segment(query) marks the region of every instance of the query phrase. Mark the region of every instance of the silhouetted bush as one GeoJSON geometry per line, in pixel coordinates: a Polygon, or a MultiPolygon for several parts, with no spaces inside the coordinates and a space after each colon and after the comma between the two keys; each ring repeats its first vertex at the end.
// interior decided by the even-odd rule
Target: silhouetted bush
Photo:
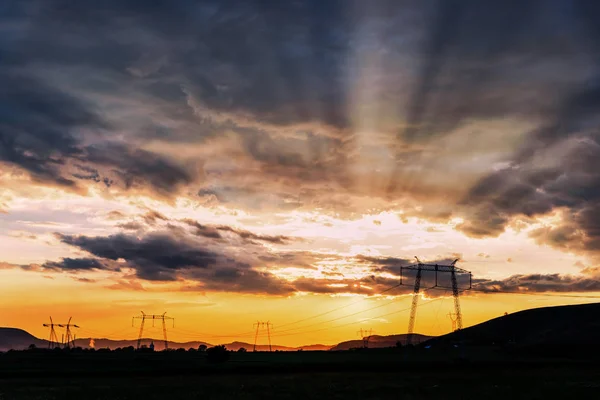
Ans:
{"type": "Polygon", "coordinates": [[[206,350],[207,357],[207,361],[211,363],[223,363],[228,360],[230,356],[229,352],[224,345],[221,345],[210,348],[206,350]]]}
{"type": "Polygon", "coordinates": [[[106,353],[110,353],[111,351],[111,349],[109,348],[100,348],[96,349],[97,354],[98,353],[102,353],[102,354],[106,353]]]}
{"type": "Polygon", "coordinates": [[[202,344],[198,346],[198,351],[201,352],[205,352],[207,350],[207,346],[203,344],[202,344]]]}
{"type": "Polygon", "coordinates": [[[243,347],[239,348],[237,352],[240,353],[246,353],[247,351],[247,349],[243,347]]]}

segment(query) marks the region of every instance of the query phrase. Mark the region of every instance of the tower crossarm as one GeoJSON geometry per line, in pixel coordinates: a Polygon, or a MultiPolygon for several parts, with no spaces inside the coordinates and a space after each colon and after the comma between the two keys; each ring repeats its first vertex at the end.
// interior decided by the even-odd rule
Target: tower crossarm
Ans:
{"type": "Polygon", "coordinates": [[[402,266],[402,270],[413,270],[417,271],[419,268],[423,271],[436,272],[446,272],[450,273],[453,269],[456,273],[469,274],[472,272],[451,265],[429,264],[421,264],[419,265],[414,265],[402,266]]]}

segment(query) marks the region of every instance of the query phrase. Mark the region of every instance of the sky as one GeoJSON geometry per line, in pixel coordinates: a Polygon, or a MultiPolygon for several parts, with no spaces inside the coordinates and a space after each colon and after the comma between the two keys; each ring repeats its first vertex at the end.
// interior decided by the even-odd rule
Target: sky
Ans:
{"type": "MultiPolygon", "coordinates": [[[[0,325],[20,327],[41,338],[49,335],[42,323],[73,318],[80,337],[134,338],[139,325],[132,326],[133,315],[166,313],[176,319],[168,334],[172,340],[253,341],[253,322],[271,321],[274,342],[285,346],[355,339],[360,328],[380,334],[405,333],[414,276],[406,275],[399,287],[400,267],[416,262],[451,263],[472,272],[474,289],[460,294],[465,326],[526,308],[597,301],[600,291],[600,139],[597,111],[600,101],[600,3],[583,0],[485,0],[257,1],[113,1],[7,0],[0,8],[0,325]]],[[[427,289],[421,295],[416,324],[418,333],[438,335],[451,330],[452,297],[448,290],[427,289]]],[[[468,286],[466,275],[460,277],[461,289],[468,286]]],[[[157,325],[147,335],[161,336],[157,325]]]]}

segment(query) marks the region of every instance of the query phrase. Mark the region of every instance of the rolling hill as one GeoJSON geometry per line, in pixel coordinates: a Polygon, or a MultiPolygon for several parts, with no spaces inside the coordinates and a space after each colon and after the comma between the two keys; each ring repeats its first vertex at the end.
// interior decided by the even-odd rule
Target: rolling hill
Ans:
{"type": "Polygon", "coordinates": [[[11,349],[18,350],[23,350],[28,348],[32,344],[38,347],[45,347],[49,344],[46,340],[38,339],[24,330],[16,328],[2,327],[0,330],[0,351],[6,351],[11,349]]]}
{"type": "Polygon", "coordinates": [[[468,328],[429,340],[427,344],[446,344],[459,341],[471,345],[489,345],[512,344],[518,346],[561,346],[577,344],[583,346],[597,346],[598,337],[600,333],[600,303],[589,304],[547,307],[525,310],[493,319],[468,328]]]}

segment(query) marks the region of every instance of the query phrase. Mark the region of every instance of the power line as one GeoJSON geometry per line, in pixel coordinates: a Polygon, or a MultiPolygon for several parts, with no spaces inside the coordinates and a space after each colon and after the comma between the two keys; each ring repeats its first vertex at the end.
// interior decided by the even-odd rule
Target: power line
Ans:
{"type": "MultiPolygon", "coordinates": [[[[328,320],[319,322],[312,324],[283,330],[279,330],[272,333],[271,336],[288,336],[307,333],[314,332],[355,324],[357,322],[352,322],[328,328],[323,328],[315,330],[294,332],[295,331],[304,329],[323,324],[333,322],[360,314],[393,304],[398,302],[398,298],[394,300],[365,309],[328,320]]],[[[339,307],[317,315],[303,319],[303,321],[307,320],[339,310],[350,305],[359,303],[361,301],[357,301],[343,307],[339,307]]],[[[214,337],[241,337],[242,335],[231,334],[233,335],[212,335],[214,337]]],[[[385,316],[395,314],[406,310],[401,310],[375,317],[372,318],[379,318],[385,316]]],[[[207,337],[211,335],[203,335],[199,333],[193,333],[189,331],[193,336],[200,337],[207,337]]],[[[441,297],[424,304],[427,305],[435,301],[442,300],[445,298],[441,297]]],[[[396,285],[387,289],[381,293],[386,292],[400,285],[396,285]]],[[[252,332],[248,332],[248,334],[244,333],[245,337],[251,337],[252,332]]],[[[423,290],[422,293],[434,288],[430,287],[423,290]]],[[[291,322],[286,325],[291,325],[291,322]]]]}
{"type": "Polygon", "coordinates": [[[394,300],[363,310],[362,310],[349,314],[325,321],[323,321],[308,325],[290,329],[279,331],[280,332],[286,332],[293,331],[299,329],[303,329],[314,326],[319,325],[326,323],[331,322],[346,318],[363,313],[369,311],[379,308],[398,302],[395,298],[394,300]]]}
{"type": "MultiPolygon", "coordinates": [[[[323,324],[324,323],[333,322],[363,313],[369,311],[389,305],[393,303],[397,302],[397,300],[392,300],[392,301],[373,307],[350,314],[345,315],[329,320],[305,326],[286,330],[277,332],[274,336],[281,336],[292,335],[297,334],[294,332],[280,335],[281,332],[286,332],[293,331],[297,329],[303,329],[314,326],[323,324]]],[[[373,317],[371,319],[375,318],[379,318],[385,316],[405,311],[406,310],[402,310],[390,313],[381,316],[373,317]]],[[[351,323],[340,325],[338,326],[345,326],[354,324],[356,322],[351,322],[351,323]]],[[[442,296],[438,299],[433,300],[425,304],[429,304],[433,301],[436,301],[444,298],[442,296]]],[[[421,292],[425,292],[432,288],[427,288],[421,292]]],[[[327,328],[319,329],[320,330],[329,329],[327,328]]]]}
{"type": "MultiPolygon", "coordinates": [[[[290,336],[318,332],[331,329],[335,329],[359,323],[359,322],[354,321],[352,322],[346,323],[329,327],[322,328],[308,331],[300,332],[296,332],[281,334],[273,334],[273,336],[290,336]]],[[[372,317],[370,319],[382,318],[387,316],[396,314],[411,310],[412,307],[408,307],[403,309],[384,314],[372,317]]],[[[435,299],[431,300],[426,303],[417,305],[417,307],[427,306],[435,302],[443,299],[442,297],[435,299]]]]}
{"type": "MultiPolygon", "coordinates": [[[[367,298],[363,297],[363,298],[351,303],[338,307],[322,313],[311,316],[292,322],[280,325],[280,327],[283,327],[296,324],[302,322],[315,318],[326,315],[331,313],[351,306],[359,303],[365,300],[367,298]]],[[[391,290],[400,286],[400,283],[390,287],[386,289],[379,293],[371,296],[381,295],[391,290]]]]}
{"type": "Polygon", "coordinates": [[[179,328],[174,328],[174,331],[189,336],[187,337],[206,338],[229,338],[248,337],[252,337],[254,333],[253,331],[244,332],[240,333],[224,334],[213,334],[194,331],[187,330],[179,328]]]}

